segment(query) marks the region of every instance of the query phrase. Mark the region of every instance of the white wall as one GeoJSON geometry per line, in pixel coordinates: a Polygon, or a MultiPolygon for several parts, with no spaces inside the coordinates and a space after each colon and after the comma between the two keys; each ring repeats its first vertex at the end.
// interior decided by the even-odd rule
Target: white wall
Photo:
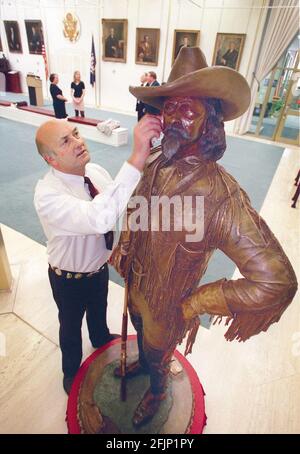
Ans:
{"type": "MultiPolygon", "coordinates": [[[[249,61],[256,57],[265,15],[259,7],[264,4],[266,0],[195,0],[202,8],[198,7],[187,0],[53,0],[0,0],[0,15],[3,20],[18,20],[20,28],[23,48],[23,54],[10,54],[7,50],[6,38],[2,20],[0,25],[3,48],[10,61],[12,68],[22,71],[22,88],[26,91],[25,77],[27,72],[34,72],[44,79],[43,61],[42,56],[29,55],[24,19],[41,19],[44,27],[46,47],[50,71],[59,73],[60,79],[60,86],[67,97],[69,94],[73,71],[79,69],[87,86],[86,103],[113,110],[134,113],[135,101],[128,91],[128,86],[139,84],[140,74],[145,71],[153,70],[157,73],[159,81],[167,80],[171,65],[174,29],[191,29],[200,30],[200,46],[206,56],[208,64],[211,65],[217,32],[232,33],[243,33],[247,34],[239,72],[249,77],[249,61]],[[101,18],[128,18],[128,28],[127,63],[106,62],[102,61],[102,27],[101,18]],[[158,66],[135,65],[135,39],[137,27],[160,28],[160,42],[158,66]],[[63,35],[63,16],[69,10],[74,12],[81,20],[81,36],[76,43],[69,42],[63,35]],[[89,83],[89,71],[92,33],[94,35],[97,63],[97,83],[93,89],[89,83]]],[[[44,85],[44,94],[48,93],[44,85]]]]}
{"type": "Polygon", "coordinates": [[[46,88],[44,66],[44,61],[42,56],[29,54],[25,24],[24,20],[30,19],[35,20],[40,20],[42,12],[38,0],[30,1],[31,7],[26,7],[24,1],[10,1],[2,0],[0,4],[0,18],[2,19],[0,22],[0,30],[3,52],[9,60],[11,68],[21,72],[21,84],[23,92],[27,92],[26,78],[27,72],[32,72],[41,77],[44,81],[44,93],[46,93],[46,88]],[[4,25],[3,20],[14,20],[18,21],[21,38],[23,53],[10,53],[8,49],[4,25]]]}

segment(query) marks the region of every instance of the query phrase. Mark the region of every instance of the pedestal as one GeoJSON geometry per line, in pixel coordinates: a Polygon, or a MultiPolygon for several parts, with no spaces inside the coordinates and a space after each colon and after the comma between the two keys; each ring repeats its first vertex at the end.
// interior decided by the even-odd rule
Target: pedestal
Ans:
{"type": "Polygon", "coordinates": [[[43,106],[44,102],[43,103],[42,82],[40,78],[33,75],[28,75],[26,78],[28,89],[30,104],[36,106],[43,106]]]}
{"type": "MultiPolygon", "coordinates": [[[[176,351],[174,355],[181,364],[183,371],[176,375],[170,374],[166,398],[160,405],[158,412],[151,421],[137,429],[133,426],[131,421],[135,408],[149,386],[149,375],[141,375],[127,380],[126,386],[127,390],[127,398],[124,403],[120,397],[120,379],[114,377],[113,371],[119,361],[121,340],[117,339],[96,351],[84,362],[75,378],[69,397],[67,411],[67,422],[69,433],[74,434],[86,433],[129,434],[201,434],[206,421],[204,399],[204,391],[195,371],[185,357],[176,351]]],[[[137,358],[138,353],[136,336],[129,336],[127,343],[128,363],[137,358]]]]}

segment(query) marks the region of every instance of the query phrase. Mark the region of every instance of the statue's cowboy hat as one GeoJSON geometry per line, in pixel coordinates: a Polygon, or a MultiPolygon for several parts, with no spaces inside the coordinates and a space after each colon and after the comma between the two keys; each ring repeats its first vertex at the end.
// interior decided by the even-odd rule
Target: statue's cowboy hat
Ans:
{"type": "Polygon", "coordinates": [[[182,47],[175,61],[168,79],[167,83],[160,86],[146,87],[136,87],[130,86],[129,90],[136,98],[145,103],[162,110],[164,103],[167,97],[187,96],[205,98],[216,98],[220,100],[223,114],[225,121],[233,120],[243,114],[249,106],[251,97],[249,85],[244,77],[235,70],[227,67],[219,66],[208,67],[204,54],[198,47],[182,47]]]}

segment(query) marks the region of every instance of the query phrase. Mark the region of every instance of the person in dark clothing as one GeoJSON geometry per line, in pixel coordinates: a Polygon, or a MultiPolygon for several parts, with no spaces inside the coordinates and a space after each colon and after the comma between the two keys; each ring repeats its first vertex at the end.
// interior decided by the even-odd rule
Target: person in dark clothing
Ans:
{"type": "MultiPolygon", "coordinates": [[[[138,100],[137,99],[136,105],[136,109],[138,117],[138,122],[145,114],[145,105],[142,101],[138,100]]],[[[143,73],[140,78],[141,84],[141,86],[147,86],[149,85],[147,81],[148,76],[147,73],[143,73]]]]}
{"type": "Polygon", "coordinates": [[[29,45],[30,51],[36,53],[40,53],[42,52],[42,48],[43,42],[42,36],[37,30],[35,26],[32,26],[31,29],[31,36],[29,40],[29,45]]]}
{"type": "Polygon", "coordinates": [[[20,41],[20,37],[18,33],[18,29],[14,26],[10,25],[9,31],[7,33],[7,38],[9,50],[12,52],[22,52],[22,49],[20,41]]]}
{"type": "Polygon", "coordinates": [[[115,36],[115,33],[114,28],[111,28],[110,31],[110,35],[106,38],[105,43],[105,57],[112,58],[118,58],[119,56],[118,51],[119,53],[119,44],[118,40],[115,36]]]}
{"type": "MultiPolygon", "coordinates": [[[[154,86],[158,86],[160,85],[158,81],[157,80],[157,76],[155,72],[153,71],[149,71],[147,74],[147,86],[151,86],[150,87],[154,86]]],[[[156,115],[158,115],[160,114],[160,110],[150,105],[146,104],[144,104],[145,113],[156,115]]]]}
{"type": "Polygon", "coordinates": [[[189,43],[189,39],[188,36],[184,36],[183,39],[183,40],[182,44],[179,45],[178,50],[175,57],[176,59],[182,47],[190,47],[189,43]]]}
{"type": "Polygon", "coordinates": [[[54,73],[50,75],[49,79],[51,83],[50,88],[50,93],[53,99],[53,105],[55,116],[56,118],[61,119],[66,118],[67,114],[65,108],[65,102],[69,101],[62,95],[62,91],[57,85],[59,81],[58,76],[58,75],[54,73]]]}
{"type": "Polygon", "coordinates": [[[144,40],[139,43],[138,50],[138,57],[139,61],[144,62],[148,62],[152,63],[155,59],[155,53],[153,47],[153,45],[150,39],[149,35],[144,35],[144,40]]]}
{"type": "Polygon", "coordinates": [[[80,112],[81,117],[85,117],[84,110],[84,101],[85,89],[85,85],[83,81],[81,81],[81,76],[79,71],[75,71],[74,74],[73,81],[71,84],[71,94],[73,101],[73,105],[75,112],[75,116],[78,117],[80,112]]]}
{"type": "Polygon", "coordinates": [[[236,69],[236,65],[238,57],[238,50],[236,49],[236,45],[234,41],[232,41],[231,40],[229,49],[226,52],[222,57],[221,61],[221,65],[229,67],[233,69],[236,69]]]}

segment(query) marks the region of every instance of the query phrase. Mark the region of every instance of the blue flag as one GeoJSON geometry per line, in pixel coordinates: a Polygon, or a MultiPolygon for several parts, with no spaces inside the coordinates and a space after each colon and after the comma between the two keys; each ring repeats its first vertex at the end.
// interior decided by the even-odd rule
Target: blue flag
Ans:
{"type": "Polygon", "coordinates": [[[95,54],[94,39],[92,35],[92,44],[90,62],[90,83],[93,87],[94,86],[96,78],[95,70],[96,66],[96,56],[95,54]]]}

